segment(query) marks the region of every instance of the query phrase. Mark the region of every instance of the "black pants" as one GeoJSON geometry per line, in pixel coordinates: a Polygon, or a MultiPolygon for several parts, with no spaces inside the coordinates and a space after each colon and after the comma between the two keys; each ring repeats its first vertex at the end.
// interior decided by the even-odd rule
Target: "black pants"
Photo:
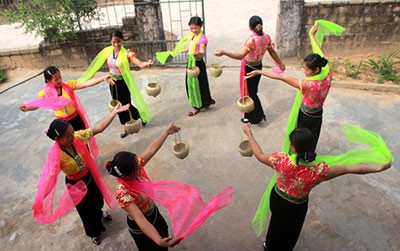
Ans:
{"type": "Polygon", "coordinates": [[[122,112],[118,113],[118,116],[121,124],[124,125],[124,124],[132,119],[136,120],[140,118],[139,112],[136,107],[134,107],[131,103],[131,94],[129,90],[127,85],[124,80],[117,80],[114,86],[110,85],[110,92],[112,96],[112,98],[117,100],[121,102],[122,105],[130,104],[129,109],[129,110],[122,112]]]}
{"type": "MultiPolygon", "coordinates": [[[[101,232],[105,231],[105,227],[102,223],[102,209],[104,205],[103,197],[95,181],[90,172],[87,173],[81,180],[86,184],[87,188],[87,192],[85,196],[82,200],[76,207],[79,215],[82,221],[86,235],[90,237],[96,237],[100,236],[101,232]]],[[[70,180],[66,177],[65,181],[67,185],[68,184],[75,184],[80,180],[70,180]]]]}
{"type": "MultiPolygon", "coordinates": [[[[248,92],[249,97],[254,101],[254,109],[248,113],[247,114],[246,112],[244,117],[248,119],[250,123],[255,124],[259,123],[265,117],[261,102],[258,96],[258,87],[261,76],[262,75],[258,75],[256,76],[246,80],[248,92]]],[[[245,72],[246,74],[254,70],[254,68],[258,69],[262,69],[262,64],[255,66],[252,68],[245,66],[245,72]]]]}
{"type": "MultiPolygon", "coordinates": [[[[210,91],[206,68],[205,64],[203,60],[199,60],[198,62],[196,59],[196,66],[199,67],[200,71],[198,78],[200,93],[202,103],[202,107],[192,107],[196,109],[207,108],[211,105],[212,100],[210,91]]],[[[189,97],[188,93],[187,80],[187,73],[185,78],[186,84],[186,92],[188,97],[189,97]]]]}
{"type": "Polygon", "coordinates": [[[86,128],[84,123],[82,119],[78,113],[76,116],[68,121],[71,125],[73,127],[74,131],[85,130],[86,128]]]}
{"type": "Polygon", "coordinates": [[[268,230],[266,237],[266,244],[267,248],[264,250],[273,251],[291,251],[295,246],[301,231],[306,215],[308,208],[308,201],[302,204],[298,204],[292,203],[286,200],[281,197],[276,193],[275,189],[272,189],[271,194],[270,200],[271,218],[269,225],[268,230]]]}
{"type": "MultiPolygon", "coordinates": [[[[169,248],[160,247],[152,240],[143,233],[135,221],[130,219],[128,215],[127,222],[130,234],[134,240],[137,247],[139,251],[165,251],[169,248]]],[[[155,228],[158,232],[162,238],[168,237],[168,225],[156,206],[155,207],[154,212],[150,215],[145,217],[155,228]]]]}
{"type": "Polygon", "coordinates": [[[297,124],[297,128],[304,127],[308,128],[312,133],[314,137],[315,143],[315,145],[313,149],[315,151],[318,141],[320,134],[322,123],[322,115],[323,111],[318,112],[313,114],[309,114],[304,112],[300,109],[299,111],[297,124]]]}

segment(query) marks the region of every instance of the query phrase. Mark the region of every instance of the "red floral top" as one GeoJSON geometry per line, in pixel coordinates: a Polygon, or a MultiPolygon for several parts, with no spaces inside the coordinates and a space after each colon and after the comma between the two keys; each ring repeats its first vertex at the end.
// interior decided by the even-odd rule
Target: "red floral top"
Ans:
{"type": "MultiPolygon", "coordinates": [[[[122,184],[118,184],[116,189],[115,196],[121,207],[121,208],[125,208],[127,206],[132,203],[135,203],[142,212],[144,213],[153,208],[154,204],[153,200],[141,194],[136,193],[130,190],[123,185],[122,184]]],[[[138,159],[140,168],[144,168],[145,163],[142,157],[138,155],[138,159]]],[[[147,178],[140,176],[136,178],[140,180],[144,180],[147,178]]]]}
{"type": "Polygon", "coordinates": [[[270,158],[273,167],[277,173],[277,180],[276,184],[279,189],[287,194],[292,197],[300,199],[308,196],[309,192],[317,185],[326,179],[329,171],[329,167],[325,162],[321,162],[315,165],[305,166],[307,165],[297,165],[295,161],[291,160],[287,154],[283,152],[274,152],[270,158]]]}

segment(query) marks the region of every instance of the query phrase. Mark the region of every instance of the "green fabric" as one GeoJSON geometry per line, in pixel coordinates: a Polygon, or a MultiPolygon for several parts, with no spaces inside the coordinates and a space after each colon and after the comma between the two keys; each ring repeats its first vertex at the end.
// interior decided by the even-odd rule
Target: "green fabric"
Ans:
{"type": "MultiPolygon", "coordinates": [[[[193,78],[186,75],[187,79],[188,99],[189,105],[196,108],[200,109],[202,107],[202,103],[199,84],[198,77],[193,78]]],[[[204,32],[201,30],[198,35],[195,36],[193,40],[190,49],[189,47],[188,59],[187,68],[194,67],[196,66],[196,59],[193,55],[197,42],[204,32]]]]}
{"type": "Polygon", "coordinates": [[[156,52],[156,59],[163,65],[164,65],[169,56],[175,57],[176,56],[181,53],[182,50],[185,49],[190,40],[193,35],[193,33],[189,33],[189,34],[182,38],[176,45],[173,51],[156,52]]]}
{"type": "MultiPolygon", "coordinates": [[[[192,78],[187,75],[187,79],[188,97],[188,101],[190,106],[200,109],[202,106],[202,102],[200,92],[199,82],[197,77],[193,78],[192,78]]],[[[188,59],[187,68],[196,66],[196,61],[194,56],[192,55],[188,55],[188,59]]]]}
{"type": "MultiPolygon", "coordinates": [[[[336,24],[335,23],[324,20],[316,20],[314,25],[309,31],[309,36],[312,49],[312,52],[321,56],[321,57],[325,57],[322,51],[322,43],[324,36],[332,33],[333,34],[337,36],[340,36],[345,29],[341,26],[336,24]],[[313,29],[316,25],[318,28],[314,36],[311,33],[313,29]]],[[[306,78],[309,80],[317,80],[321,81],[325,79],[327,76],[329,72],[329,64],[326,65],[326,66],[322,68],[319,74],[306,78]]]]}
{"type": "MultiPolygon", "coordinates": [[[[324,160],[329,166],[342,165],[346,165],[362,163],[371,163],[382,164],[394,159],[384,140],[376,133],[362,129],[356,126],[346,125],[344,128],[347,140],[353,143],[364,143],[368,145],[369,149],[354,149],[349,151],[344,154],[337,156],[318,156],[316,160],[308,164],[318,163],[324,160]]],[[[259,237],[266,226],[269,210],[269,200],[271,192],[276,182],[277,175],[275,172],[266,189],[255,214],[252,221],[253,228],[259,237]]],[[[309,34],[313,53],[319,54],[320,56],[324,56],[321,49],[323,37],[327,34],[332,33],[339,36],[344,30],[344,28],[331,22],[322,20],[317,20],[314,24],[319,26],[314,38],[312,35],[311,30],[309,34]]],[[[292,109],[288,119],[282,150],[291,155],[289,135],[296,128],[298,116],[298,112],[300,108],[302,96],[299,90],[296,95],[292,109]]],[[[329,72],[329,68],[327,65],[321,73],[308,79],[311,80],[318,80],[323,81],[329,72]]]]}
{"type": "MultiPolygon", "coordinates": [[[[118,62],[118,66],[122,74],[124,80],[127,85],[133,100],[139,112],[142,121],[147,123],[151,119],[152,115],[139,89],[135,83],[133,78],[130,72],[129,62],[127,58],[127,52],[124,46],[122,46],[119,53],[118,62]]],[[[113,46],[108,46],[101,51],[92,62],[88,68],[84,73],[78,80],[78,82],[83,82],[93,77],[96,72],[101,68],[106,61],[108,56],[113,52],[113,46]]]]}

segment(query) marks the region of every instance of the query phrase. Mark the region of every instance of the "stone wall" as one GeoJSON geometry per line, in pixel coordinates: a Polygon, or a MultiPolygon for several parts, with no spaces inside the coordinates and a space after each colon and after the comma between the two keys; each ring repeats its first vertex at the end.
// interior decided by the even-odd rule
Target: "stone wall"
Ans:
{"type": "Polygon", "coordinates": [[[339,37],[332,35],[327,37],[323,42],[324,49],[329,55],[342,56],[348,57],[352,55],[365,55],[369,54],[380,55],[383,53],[387,53],[395,49],[400,49],[400,0],[395,0],[387,1],[356,1],[324,3],[305,3],[303,11],[303,24],[301,34],[301,48],[298,56],[302,57],[311,52],[308,35],[308,30],[313,24],[315,20],[322,19],[328,20],[336,23],[346,28],[345,32],[339,37]]]}

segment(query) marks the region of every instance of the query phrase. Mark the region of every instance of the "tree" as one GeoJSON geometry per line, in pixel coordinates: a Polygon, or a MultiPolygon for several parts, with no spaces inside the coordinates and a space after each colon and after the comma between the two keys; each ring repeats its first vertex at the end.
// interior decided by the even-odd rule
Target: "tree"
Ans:
{"type": "Polygon", "coordinates": [[[78,22],[79,18],[84,17],[96,20],[96,0],[19,0],[14,7],[3,11],[2,16],[3,21],[10,23],[20,23],[24,30],[29,33],[34,32],[38,35],[42,36],[50,42],[55,42],[64,41],[71,37],[76,37],[79,23],[78,22]]]}

